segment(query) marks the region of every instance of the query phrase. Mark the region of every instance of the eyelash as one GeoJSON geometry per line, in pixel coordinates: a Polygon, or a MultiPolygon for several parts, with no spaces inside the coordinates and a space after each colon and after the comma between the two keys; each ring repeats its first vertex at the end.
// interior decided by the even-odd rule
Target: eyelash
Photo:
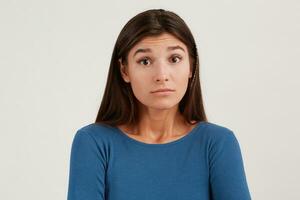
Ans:
{"type": "MultiPolygon", "coordinates": [[[[139,64],[143,61],[148,59],[149,60],[151,59],[149,57],[145,57],[137,61],[138,65],[139,64]]],[[[171,57],[171,59],[175,58],[179,58],[179,61],[177,63],[181,61],[182,59],[182,57],[178,55],[175,55],[171,57]]],[[[176,62],[175,61],[175,63],[176,63],[176,62]]]]}

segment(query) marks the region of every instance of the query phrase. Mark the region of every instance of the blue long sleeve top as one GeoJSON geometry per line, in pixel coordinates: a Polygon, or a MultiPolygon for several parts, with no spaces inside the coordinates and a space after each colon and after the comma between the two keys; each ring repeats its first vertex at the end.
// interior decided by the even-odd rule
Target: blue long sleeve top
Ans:
{"type": "Polygon", "coordinates": [[[212,200],[250,200],[251,198],[246,179],[242,156],[238,141],[233,131],[228,128],[216,124],[211,122],[199,122],[190,132],[177,140],[161,144],[155,144],[145,143],[132,138],[124,133],[117,127],[94,123],[86,125],[78,129],[74,136],[71,149],[69,175],[69,181],[67,197],[68,200],[212,200]]]}

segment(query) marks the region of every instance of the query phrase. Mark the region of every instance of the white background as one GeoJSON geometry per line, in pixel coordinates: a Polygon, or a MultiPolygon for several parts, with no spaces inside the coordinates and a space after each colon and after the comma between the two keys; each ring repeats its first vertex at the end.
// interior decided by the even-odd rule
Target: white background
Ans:
{"type": "Polygon", "coordinates": [[[242,150],[246,174],[252,198],[256,200],[290,200],[300,199],[300,157],[299,152],[300,130],[299,126],[300,106],[299,54],[300,50],[300,3],[296,0],[270,0],[176,1],[172,0],[160,1],[127,1],[71,0],[26,0],[0,0],[0,7],[0,134],[0,191],[0,199],[7,200],[29,199],[34,200],[66,200],[68,181],[70,148],[73,137],[77,129],[94,121],[102,98],[113,47],[121,29],[129,19],[138,13],[151,8],[162,8],[173,11],[183,18],[190,28],[198,45],[200,60],[200,75],[206,111],[211,122],[227,127],[234,131],[238,139],[242,150]]]}

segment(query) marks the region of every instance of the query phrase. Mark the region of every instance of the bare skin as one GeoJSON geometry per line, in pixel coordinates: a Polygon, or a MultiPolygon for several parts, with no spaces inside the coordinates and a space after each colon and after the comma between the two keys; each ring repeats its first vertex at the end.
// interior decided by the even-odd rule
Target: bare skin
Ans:
{"type": "MultiPolygon", "coordinates": [[[[147,134],[147,132],[142,133],[138,128],[135,131],[134,128],[124,125],[119,125],[118,127],[123,133],[132,138],[138,141],[150,144],[162,144],[171,142],[179,139],[183,137],[189,133],[196,125],[197,124],[192,124],[194,125],[187,125],[180,127],[177,128],[177,129],[170,132],[169,133],[169,134],[147,134]]],[[[150,133],[152,132],[148,132],[150,133]]]]}
{"type": "Polygon", "coordinates": [[[178,139],[184,136],[192,130],[196,125],[191,125],[185,122],[183,117],[178,110],[179,102],[183,97],[187,89],[189,79],[192,75],[188,51],[187,46],[175,37],[167,33],[158,36],[146,37],[138,43],[129,51],[128,58],[128,65],[123,65],[119,59],[122,78],[125,82],[130,83],[134,94],[138,100],[141,119],[133,128],[126,125],[120,125],[117,127],[130,137],[146,143],[167,143],[178,139]],[[152,91],[163,88],[169,88],[175,90],[168,94],[154,93],[152,91]]]}

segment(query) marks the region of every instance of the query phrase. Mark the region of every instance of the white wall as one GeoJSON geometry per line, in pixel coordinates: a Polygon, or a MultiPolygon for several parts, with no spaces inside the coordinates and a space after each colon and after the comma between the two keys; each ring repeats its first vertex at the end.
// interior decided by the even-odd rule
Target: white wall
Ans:
{"type": "Polygon", "coordinates": [[[41,200],[66,199],[69,167],[70,146],[76,129],[94,121],[99,107],[104,88],[113,46],[121,29],[129,19],[138,13],[151,8],[164,8],[175,12],[183,18],[191,29],[197,42],[200,56],[200,74],[205,104],[209,119],[213,122],[231,128],[239,140],[243,155],[248,182],[253,199],[264,200],[300,199],[299,145],[300,133],[299,123],[300,109],[300,82],[299,78],[300,28],[299,1],[293,0],[281,1],[277,0],[253,1],[232,0],[206,1],[123,1],[61,0],[46,1],[30,0],[24,1],[18,0],[10,1],[0,0],[0,7],[0,148],[0,199],[11,200],[28,199],[41,200]]]}

